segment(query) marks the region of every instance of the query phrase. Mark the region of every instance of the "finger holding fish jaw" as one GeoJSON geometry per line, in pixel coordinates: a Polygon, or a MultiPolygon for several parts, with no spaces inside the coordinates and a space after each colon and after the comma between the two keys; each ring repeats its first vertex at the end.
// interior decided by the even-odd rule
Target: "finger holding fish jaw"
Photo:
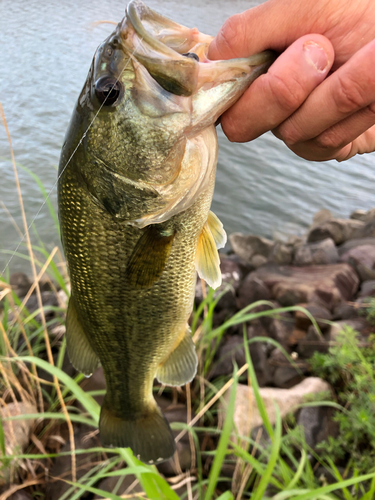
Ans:
{"type": "Polygon", "coordinates": [[[224,132],[230,141],[243,142],[253,140],[269,130],[275,129],[293,114],[304,102],[309,95],[326,77],[332,65],[334,58],[334,52],[331,44],[328,39],[321,35],[313,34],[301,37],[287,48],[277,59],[269,69],[267,73],[259,77],[245,93],[238,102],[221,117],[221,124],[224,132]]]}

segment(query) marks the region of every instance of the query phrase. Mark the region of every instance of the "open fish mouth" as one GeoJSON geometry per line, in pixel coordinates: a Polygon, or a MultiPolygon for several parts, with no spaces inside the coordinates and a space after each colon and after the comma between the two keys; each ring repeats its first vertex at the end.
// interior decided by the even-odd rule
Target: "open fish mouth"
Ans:
{"type": "Polygon", "coordinates": [[[216,86],[224,82],[252,74],[252,80],[267,70],[275,59],[273,51],[265,51],[250,57],[226,61],[210,61],[207,57],[208,47],[214,37],[202,33],[196,28],[188,28],[172,21],[150,9],[139,0],[132,0],[127,6],[126,15],[120,26],[122,40],[132,57],[145,66],[153,78],[166,90],[175,95],[189,96],[201,89],[216,86]]]}

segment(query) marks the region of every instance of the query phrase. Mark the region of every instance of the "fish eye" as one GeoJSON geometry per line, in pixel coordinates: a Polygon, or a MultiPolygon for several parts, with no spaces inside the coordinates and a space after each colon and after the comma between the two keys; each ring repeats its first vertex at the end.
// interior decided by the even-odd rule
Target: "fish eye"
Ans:
{"type": "Polygon", "coordinates": [[[192,52],[187,52],[189,53],[185,53],[181,55],[187,57],[192,58],[199,62],[199,56],[196,54],[192,52]]]}
{"type": "Polygon", "coordinates": [[[99,78],[95,83],[95,93],[100,103],[104,106],[113,106],[118,104],[119,99],[122,94],[122,84],[117,80],[113,77],[108,76],[99,78]]]}

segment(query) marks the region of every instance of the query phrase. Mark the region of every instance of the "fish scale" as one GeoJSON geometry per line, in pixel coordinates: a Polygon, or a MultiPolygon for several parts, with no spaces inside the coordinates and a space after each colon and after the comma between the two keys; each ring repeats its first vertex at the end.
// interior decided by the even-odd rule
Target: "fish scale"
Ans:
{"type": "Polygon", "coordinates": [[[217,248],[225,246],[226,236],[221,223],[210,210],[214,187],[217,157],[217,139],[214,124],[221,113],[233,103],[258,75],[265,71],[273,59],[269,52],[248,58],[228,61],[209,61],[205,55],[211,38],[160,16],[137,0],[128,5],[126,16],[98,49],[73,114],[64,143],[59,167],[58,200],[62,239],[71,282],[71,290],[66,321],[67,350],[72,364],[88,377],[101,363],[105,376],[107,389],[98,424],[103,445],[131,448],[138,458],[150,463],[169,459],[175,451],[174,435],[153,397],[153,379],[167,385],[179,386],[191,381],[195,375],[198,362],[188,323],[193,307],[196,273],[215,289],[222,282],[217,248]],[[171,47],[180,47],[183,52],[179,53],[171,47]],[[200,54],[186,58],[185,53],[200,54]]]}

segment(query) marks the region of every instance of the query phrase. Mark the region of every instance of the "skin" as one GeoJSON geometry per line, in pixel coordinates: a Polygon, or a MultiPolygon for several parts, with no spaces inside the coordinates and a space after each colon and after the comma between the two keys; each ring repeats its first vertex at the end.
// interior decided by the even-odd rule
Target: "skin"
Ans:
{"type": "Polygon", "coordinates": [[[375,151],[375,74],[373,70],[375,62],[375,3],[371,0],[317,0],[313,2],[302,2],[298,0],[270,0],[261,5],[231,17],[227,20],[210,46],[208,56],[212,59],[224,59],[244,56],[267,49],[274,49],[281,54],[266,75],[261,76],[245,93],[239,101],[222,116],[221,123],[224,132],[230,141],[243,142],[252,140],[270,129],[297,155],[308,160],[319,161],[333,159],[343,161],[357,154],[369,153],[375,151]]]}

